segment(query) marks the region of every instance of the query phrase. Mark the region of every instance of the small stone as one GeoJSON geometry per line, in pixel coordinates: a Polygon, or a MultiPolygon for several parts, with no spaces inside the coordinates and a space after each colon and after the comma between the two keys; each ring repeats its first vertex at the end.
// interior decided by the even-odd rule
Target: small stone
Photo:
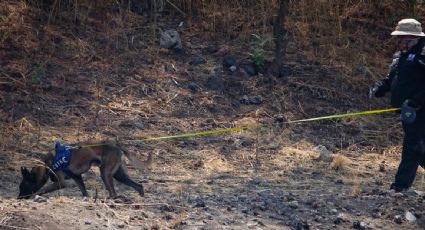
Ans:
{"type": "Polygon", "coordinates": [[[233,66],[237,67],[237,62],[235,58],[232,56],[228,54],[226,54],[223,58],[223,66],[226,68],[231,68],[233,66]]]}
{"type": "Polygon", "coordinates": [[[309,230],[310,228],[310,226],[307,221],[298,221],[296,224],[296,228],[294,229],[299,230],[309,230]]]}
{"type": "Polygon", "coordinates": [[[85,221],[85,225],[91,225],[92,224],[91,221],[87,221],[89,220],[85,221]]]}
{"type": "Polygon", "coordinates": [[[241,66],[249,76],[254,76],[258,74],[258,72],[254,65],[252,64],[246,64],[241,66]]]}
{"type": "Polygon", "coordinates": [[[299,205],[297,201],[292,201],[289,203],[289,207],[296,209],[300,206],[299,205]]]}
{"type": "Polygon", "coordinates": [[[250,104],[258,105],[262,103],[263,101],[262,97],[260,96],[254,96],[249,99],[250,104]]]}
{"type": "Polygon", "coordinates": [[[353,228],[356,229],[365,230],[366,228],[366,226],[364,222],[360,221],[355,221],[353,224],[353,228]]]}
{"type": "Polygon", "coordinates": [[[286,118],[282,115],[278,115],[274,118],[276,122],[282,123],[286,121],[286,118]]]}
{"type": "Polygon", "coordinates": [[[249,99],[247,95],[245,95],[240,99],[240,103],[247,105],[249,105],[249,99]]]}
{"type": "Polygon", "coordinates": [[[205,200],[198,200],[194,206],[192,207],[197,208],[199,207],[202,208],[206,207],[206,205],[204,201],[205,200]]]}
{"type": "Polygon", "coordinates": [[[331,153],[326,147],[322,145],[317,145],[319,146],[316,146],[312,149],[315,151],[320,153],[321,154],[329,154],[331,153]]]}
{"type": "Polygon", "coordinates": [[[386,170],[385,171],[385,166],[382,162],[379,166],[379,171],[381,172],[385,172],[386,170]]]}
{"type": "Polygon", "coordinates": [[[264,189],[266,190],[261,190],[257,192],[257,196],[264,197],[269,197],[271,194],[271,190],[269,189],[264,189]]]}
{"type": "Polygon", "coordinates": [[[201,56],[197,56],[193,58],[189,63],[189,65],[198,65],[207,63],[206,59],[201,56]]]}
{"type": "Polygon", "coordinates": [[[335,182],[335,184],[344,184],[344,183],[343,179],[336,179],[335,182]]]}
{"type": "Polygon", "coordinates": [[[342,223],[343,222],[343,218],[338,216],[334,221],[335,222],[333,223],[338,225],[342,223]]]}
{"type": "Polygon", "coordinates": [[[188,88],[192,91],[195,92],[199,90],[200,88],[196,83],[192,82],[188,84],[188,88]]]}
{"type": "Polygon", "coordinates": [[[379,212],[376,212],[372,213],[372,217],[377,219],[378,218],[382,217],[382,213],[378,211],[379,212]]]}
{"type": "Polygon", "coordinates": [[[176,49],[178,50],[182,49],[182,44],[181,39],[179,33],[175,30],[167,30],[163,32],[162,31],[160,38],[160,46],[161,48],[172,49],[176,49]]]}
{"type": "Polygon", "coordinates": [[[240,103],[242,104],[249,105],[253,104],[254,105],[258,105],[262,103],[263,101],[262,97],[261,96],[257,96],[249,97],[246,95],[245,95],[240,99],[240,103]]]}
{"type": "Polygon", "coordinates": [[[405,216],[406,220],[407,220],[412,223],[416,221],[417,219],[415,215],[409,211],[406,211],[405,216]]]}
{"type": "Polygon", "coordinates": [[[117,227],[120,228],[124,228],[125,226],[125,224],[118,224],[117,227]]]}
{"type": "Polygon", "coordinates": [[[333,214],[337,214],[338,213],[337,209],[332,209],[329,211],[333,214]]]}
{"type": "Polygon", "coordinates": [[[235,72],[237,69],[237,67],[236,66],[233,66],[229,67],[229,69],[231,72],[235,72]]]}
{"type": "Polygon", "coordinates": [[[402,222],[402,218],[401,215],[397,215],[395,216],[394,217],[394,222],[398,224],[402,224],[403,220],[402,222]]]}

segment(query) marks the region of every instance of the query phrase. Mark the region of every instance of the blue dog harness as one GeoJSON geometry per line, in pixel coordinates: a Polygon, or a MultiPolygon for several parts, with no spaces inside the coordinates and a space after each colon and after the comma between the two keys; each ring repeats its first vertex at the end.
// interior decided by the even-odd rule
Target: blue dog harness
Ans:
{"type": "Polygon", "coordinates": [[[67,174],[72,172],[68,169],[68,167],[71,159],[73,147],[69,145],[63,144],[63,145],[58,141],[56,141],[55,146],[55,156],[53,161],[51,167],[54,171],[62,171],[66,173],[67,174]]]}

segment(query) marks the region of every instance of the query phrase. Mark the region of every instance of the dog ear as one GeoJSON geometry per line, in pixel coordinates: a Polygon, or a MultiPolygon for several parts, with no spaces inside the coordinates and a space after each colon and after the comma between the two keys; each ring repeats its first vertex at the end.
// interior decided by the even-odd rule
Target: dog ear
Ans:
{"type": "Polygon", "coordinates": [[[21,167],[21,172],[24,178],[29,178],[30,174],[27,168],[25,167],[21,167]]]}

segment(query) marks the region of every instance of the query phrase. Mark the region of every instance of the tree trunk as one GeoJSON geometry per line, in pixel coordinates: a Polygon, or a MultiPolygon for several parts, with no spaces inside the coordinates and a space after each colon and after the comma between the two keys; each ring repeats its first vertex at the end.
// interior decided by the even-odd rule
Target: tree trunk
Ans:
{"type": "Polygon", "coordinates": [[[281,71],[285,54],[286,46],[287,42],[286,39],[287,35],[287,31],[285,27],[285,20],[288,13],[289,4],[289,0],[280,0],[279,3],[278,13],[273,27],[273,32],[275,44],[275,50],[274,59],[268,71],[272,75],[279,76],[281,71]]]}

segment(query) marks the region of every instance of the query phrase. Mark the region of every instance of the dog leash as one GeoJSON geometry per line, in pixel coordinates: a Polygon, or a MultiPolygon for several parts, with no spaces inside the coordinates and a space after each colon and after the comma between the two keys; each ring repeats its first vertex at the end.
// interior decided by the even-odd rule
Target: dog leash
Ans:
{"type": "MultiPolygon", "coordinates": [[[[184,138],[208,135],[233,132],[245,130],[250,129],[255,129],[265,127],[265,125],[244,125],[230,128],[226,128],[211,130],[197,132],[185,133],[173,135],[153,137],[149,137],[136,140],[123,140],[123,142],[138,142],[155,141],[173,139],[180,138],[184,138]]],[[[391,108],[387,109],[372,110],[342,114],[329,115],[303,119],[296,120],[283,122],[283,124],[293,124],[314,121],[329,119],[351,117],[365,115],[379,114],[382,113],[392,112],[400,110],[400,108],[391,108]]],[[[112,143],[102,143],[98,144],[87,144],[79,145],[80,148],[94,147],[98,147],[107,145],[112,143]]]]}
{"type": "MultiPolygon", "coordinates": [[[[265,125],[243,125],[239,126],[230,128],[226,128],[211,130],[196,132],[179,134],[166,136],[150,137],[145,138],[137,140],[126,140],[126,142],[136,142],[151,141],[155,141],[171,139],[192,137],[224,133],[239,131],[250,129],[255,129],[265,127],[265,125]]],[[[331,115],[309,118],[283,122],[285,124],[293,124],[305,122],[315,121],[329,119],[350,117],[364,115],[368,115],[392,112],[400,110],[400,108],[390,108],[388,109],[371,110],[367,111],[357,112],[342,114],[331,115]]],[[[87,145],[87,147],[92,146],[100,146],[95,144],[93,145],[87,145]]]]}

